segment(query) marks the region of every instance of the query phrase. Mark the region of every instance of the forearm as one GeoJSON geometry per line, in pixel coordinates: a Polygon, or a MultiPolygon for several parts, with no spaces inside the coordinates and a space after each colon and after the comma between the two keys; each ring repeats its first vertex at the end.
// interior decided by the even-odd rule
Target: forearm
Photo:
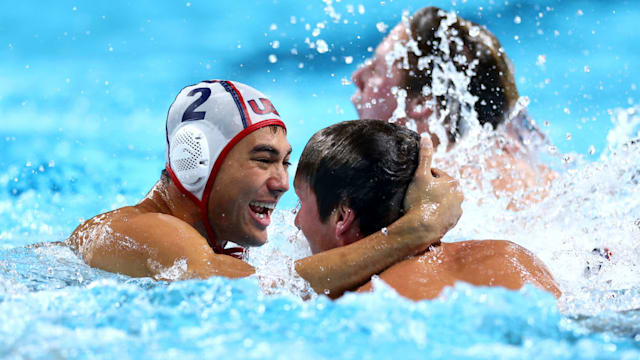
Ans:
{"type": "Polygon", "coordinates": [[[297,261],[295,267],[299,275],[309,282],[312,288],[319,294],[326,294],[332,298],[340,297],[345,291],[355,289],[370,280],[371,276],[379,273],[399,261],[418,252],[439,241],[448,229],[444,224],[439,223],[437,214],[426,219],[416,212],[407,214],[395,222],[387,228],[386,234],[380,231],[349,245],[323,252],[297,261]]]}

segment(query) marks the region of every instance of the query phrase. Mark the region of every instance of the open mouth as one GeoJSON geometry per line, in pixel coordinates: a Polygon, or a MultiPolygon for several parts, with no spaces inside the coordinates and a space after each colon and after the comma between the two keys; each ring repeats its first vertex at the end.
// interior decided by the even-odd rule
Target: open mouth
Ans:
{"type": "Polygon", "coordinates": [[[274,209],[276,204],[275,202],[253,201],[249,203],[249,207],[251,215],[261,224],[265,226],[268,226],[270,222],[270,216],[274,209]]]}

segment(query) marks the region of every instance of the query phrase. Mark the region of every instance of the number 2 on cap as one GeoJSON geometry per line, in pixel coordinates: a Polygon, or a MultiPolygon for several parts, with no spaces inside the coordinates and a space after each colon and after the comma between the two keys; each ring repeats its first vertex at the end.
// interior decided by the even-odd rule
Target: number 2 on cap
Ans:
{"type": "Polygon", "coordinates": [[[200,120],[204,119],[205,115],[205,111],[194,111],[202,104],[207,101],[211,94],[211,90],[208,88],[197,88],[189,92],[187,96],[194,96],[198,93],[202,94],[194,102],[189,105],[183,114],[182,121],[183,122],[187,121],[200,120]]]}

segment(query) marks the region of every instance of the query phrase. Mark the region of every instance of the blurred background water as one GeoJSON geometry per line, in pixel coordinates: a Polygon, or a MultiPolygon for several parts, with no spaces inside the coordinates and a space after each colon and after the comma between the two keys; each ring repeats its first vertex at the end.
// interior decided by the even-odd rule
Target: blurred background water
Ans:
{"type": "MultiPolygon", "coordinates": [[[[3,3],[0,7],[0,309],[0,358],[96,357],[198,358],[225,355],[240,358],[377,358],[403,352],[407,357],[544,358],[637,358],[640,354],[638,318],[640,276],[638,171],[639,150],[619,145],[638,135],[639,33],[635,30],[640,8],[635,1],[406,1],[311,1],[276,0],[252,2],[67,1],[3,3]],[[164,119],[171,103],[181,88],[204,79],[231,79],[249,84],[268,94],[288,126],[294,163],[312,133],[332,123],[358,117],[349,100],[354,90],[350,76],[403,14],[433,4],[487,26],[500,40],[515,66],[519,92],[530,99],[529,112],[560,152],[582,160],[564,170],[548,202],[518,215],[490,207],[488,219],[472,215],[488,209],[470,204],[450,239],[498,237],[511,239],[530,248],[546,262],[564,287],[566,297],[557,305],[553,298],[532,288],[519,292],[458,286],[436,302],[407,302],[382,285],[373,294],[348,296],[334,303],[321,296],[303,303],[290,288],[273,295],[264,295],[256,278],[239,281],[216,279],[169,284],[123,277],[90,269],[65,248],[23,249],[24,244],[65,239],[81,219],[140,200],[157,179],[164,164],[164,119]],[[594,278],[583,274],[588,249],[614,244],[620,255],[594,278]]],[[[280,204],[280,219],[270,231],[271,245],[252,253],[263,277],[290,271],[286,260],[305,252],[288,241],[295,234],[288,209],[295,204],[295,195],[290,191],[280,204]],[[276,251],[286,254],[280,267],[261,264],[276,251]]]]}

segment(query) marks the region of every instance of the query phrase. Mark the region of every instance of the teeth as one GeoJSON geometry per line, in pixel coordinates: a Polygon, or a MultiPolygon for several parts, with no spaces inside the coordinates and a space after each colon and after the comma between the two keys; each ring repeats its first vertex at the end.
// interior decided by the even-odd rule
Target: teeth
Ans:
{"type": "Polygon", "coordinates": [[[275,203],[265,202],[257,201],[253,201],[249,204],[253,206],[266,208],[271,210],[275,210],[274,209],[276,205],[275,203]]]}
{"type": "Polygon", "coordinates": [[[256,214],[258,218],[263,219],[266,217],[265,214],[258,213],[256,214]]]}

